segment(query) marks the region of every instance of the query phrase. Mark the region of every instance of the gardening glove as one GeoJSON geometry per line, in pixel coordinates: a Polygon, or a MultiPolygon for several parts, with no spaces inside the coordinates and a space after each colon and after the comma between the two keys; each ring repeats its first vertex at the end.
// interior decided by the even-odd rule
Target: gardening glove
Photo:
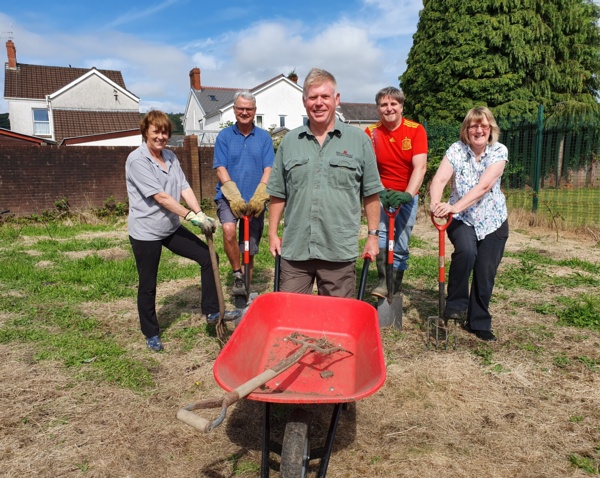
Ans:
{"type": "Polygon", "coordinates": [[[235,217],[238,218],[242,217],[246,212],[247,206],[241,195],[239,190],[234,182],[230,180],[221,185],[221,191],[229,203],[230,208],[235,217]]]}
{"type": "Polygon", "coordinates": [[[264,211],[266,202],[271,198],[266,192],[266,183],[260,182],[257,187],[253,195],[248,203],[248,214],[251,214],[255,216],[258,216],[264,211]]]}
{"type": "Polygon", "coordinates": [[[388,194],[388,190],[381,190],[379,194],[380,201],[384,209],[389,209],[389,202],[387,198],[388,194]]]}
{"type": "Polygon", "coordinates": [[[185,219],[191,222],[195,226],[200,228],[205,235],[211,234],[216,231],[216,221],[208,216],[202,212],[196,213],[191,211],[186,215],[185,219]]]}
{"type": "Polygon", "coordinates": [[[401,192],[390,189],[387,190],[386,200],[388,204],[387,208],[396,208],[403,204],[407,204],[408,202],[412,201],[413,197],[410,193],[405,192],[401,192]]]}

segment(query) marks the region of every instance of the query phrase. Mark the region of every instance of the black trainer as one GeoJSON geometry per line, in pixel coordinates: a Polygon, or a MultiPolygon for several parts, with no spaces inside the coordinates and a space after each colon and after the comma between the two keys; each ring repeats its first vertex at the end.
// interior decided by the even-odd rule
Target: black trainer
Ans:
{"type": "Polygon", "coordinates": [[[480,339],[484,341],[496,341],[497,339],[495,335],[490,331],[482,330],[472,330],[470,331],[480,339]]]}

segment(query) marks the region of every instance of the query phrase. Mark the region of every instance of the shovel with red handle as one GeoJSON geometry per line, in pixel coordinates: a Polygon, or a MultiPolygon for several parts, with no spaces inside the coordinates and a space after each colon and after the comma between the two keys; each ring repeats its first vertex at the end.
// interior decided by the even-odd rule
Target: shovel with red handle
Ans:
{"type": "Polygon", "coordinates": [[[243,243],[244,247],[243,252],[244,280],[245,282],[246,296],[240,295],[234,297],[234,304],[237,309],[244,309],[248,305],[250,294],[250,222],[252,215],[248,214],[244,214],[242,218],[243,222],[243,243]]]}
{"type": "Polygon", "coordinates": [[[383,208],[388,217],[388,237],[386,249],[387,260],[386,273],[386,277],[388,293],[388,297],[379,299],[377,308],[380,327],[388,327],[392,326],[401,329],[402,327],[402,294],[398,290],[394,295],[394,271],[393,267],[394,255],[394,229],[395,219],[399,212],[401,205],[394,210],[383,208]]]}
{"type": "MultiPolygon", "coordinates": [[[[448,343],[448,336],[447,323],[444,318],[445,304],[445,232],[452,221],[452,214],[448,215],[445,223],[439,223],[436,218],[431,212],[431,221],[438,231],[439,253],[438,259],[439,283],[439,293],[438,302],[439,316],[428,317],[427,331],[428,329],[427,347],[430,348],[432,331],[435,336],[435,348],[439,346],[440,332],[445,335],[445,346],[447,349],[448,343]]],[[[454,350],[457,345],[456,336],[456,320],[454,326],[454,350]]]]}

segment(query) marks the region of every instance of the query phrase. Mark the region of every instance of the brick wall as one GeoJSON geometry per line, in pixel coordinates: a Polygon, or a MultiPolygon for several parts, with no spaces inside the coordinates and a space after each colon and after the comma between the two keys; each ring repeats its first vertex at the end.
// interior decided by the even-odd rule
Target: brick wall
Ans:
{"type": "MultiPolygon", "coordinates": [[[[66,197],[73,211],[81,211],[102,206],[108,197],[112,196],[118,201],[123,202],[127,195],[125,181],[125,163],[128,155],[135,148],[127,147],[8,147],[0,145],[0,209],[9,209],[18,216],[38,214],[45,210],[53,210],[56,201],[66,197]]],[[[205,199],[211,201],[214,196],[217,179],[212,166],[213,149],[209,147],[198,148],[195,136],[186,137],[183,147],[173,149],[180,161],[187,178],[199,199],[205,199]]]]}

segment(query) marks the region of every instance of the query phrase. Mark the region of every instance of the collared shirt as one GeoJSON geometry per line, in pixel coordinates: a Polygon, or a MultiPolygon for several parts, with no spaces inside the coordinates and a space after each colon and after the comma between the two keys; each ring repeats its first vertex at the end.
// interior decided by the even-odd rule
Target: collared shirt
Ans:
{"type": "Polygon", "coordinates": [[[379,173],[384,187],[399,191],[405,191],[407,187],[414,169],[413,160],[414,156],[428,153],[428,145],[426,129],[420,124],[403,117],[399,127],[391,131],[380,122],[365,129],[372,141],[376,156],[379,173]]]}
{"type": "Polygon", "coordinates": [[[284,229],[282,248],[282,257],[288,260],[301,260],[317,259],[335,262],[354,261],[358,256],[358,235],[361,219],[361,198],[378,193],[383,189],[379,176],[372,146],[368,137],[362,130],[345,124],[337,120],[334,129],[328,133],[322,147],[306,125],[286,133],[278,149],[267,189],[268,194],[285,200],[284,229]]]}
{"type": "MultiPolygon", "coordinates": [[[[215,143],[213,169],[221,166],[226,168],[230,177],[236,184],[244,200],[248,202],[254,193],[262,177],[265,168],[272,167],[274,159],[274,151],[272,139],[266,131],[255,126],[247,136],[241,133],[236,123],[235,124],[219,132],[215,143]]],[[[224,198],[221,189],[221,183],[219,182],[216,189],[215,201],[224,198]]]]}
{"type": "Polygon", "coordinates": [[[167,149],[162,149],[162,156],[166,165],[166,171],[153,159],[145,142],[131,153],[126,162],[126,181],[129,200],[128,233],[133,239],[150,241],[162,239],[172,234],[181,224],[179,216],[161,207],[152,196],[163,191],[179,202],[182,191],[190,187],[181,168],[179,161],[173,152],[167,149]]]}
{"type": "MultiPolygon", "coordinates": [[[[489,166],[500,161],[508,161],[508,149],[502,144],[497,142],[486,147],[479,161],[469,146],[459,140],[450,146],[445,154],[454,170],[454,183],[449,203],[453,204],[457,202],[479,183],[482,175],[489,166]]],[[[497,230],[508,217],[506,201],[500,187],[502,178],[498,178],[492,189],[485,194],[475,203],[463,211],[455,215],[455,218],[460,220],[469,225],[474,227],[478,240],[497,230]]]]}

